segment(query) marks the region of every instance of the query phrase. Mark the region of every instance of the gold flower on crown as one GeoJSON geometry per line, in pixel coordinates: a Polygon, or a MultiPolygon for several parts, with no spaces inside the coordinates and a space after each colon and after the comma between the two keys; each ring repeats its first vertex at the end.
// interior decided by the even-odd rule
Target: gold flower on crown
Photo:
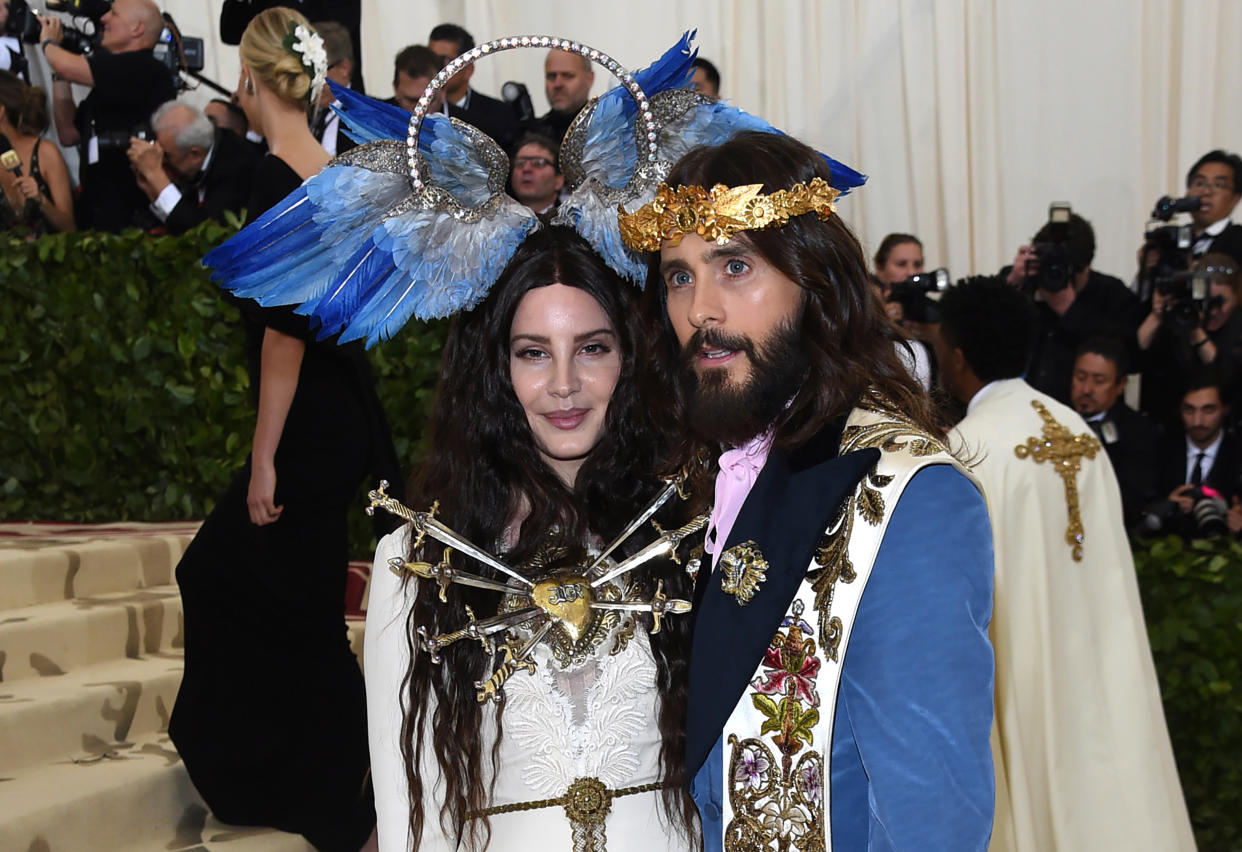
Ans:
{"type": "Polygon", "coordinates": [[[693,233],[722,245],[741,230],[755,230],[788,223],[789,217],[814,212],[823,221],[835,211],[834,200],[840,193],[821,178],[817,177],[805,184],[799,183],[787,190],[781,190],[765,195],[760,194],[761,183],[731,188],[723,184],[714,185],[710,192],[698,186],[679,186],[675,189],[662,182],[657,189],[655,199],[634,212],[618,211],[620,231],[624,243],[634,251],[657,251],[665,241],[674,246],[679,244],[684,235],[693,233]]]}

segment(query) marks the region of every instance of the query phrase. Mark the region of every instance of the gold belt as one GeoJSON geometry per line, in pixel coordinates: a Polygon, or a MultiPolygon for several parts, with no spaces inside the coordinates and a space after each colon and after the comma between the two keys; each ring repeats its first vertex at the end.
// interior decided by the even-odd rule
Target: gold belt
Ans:
{"type": "Polygon", "coordinates": [[[584,777],[575,780],[569,787],[565,794],[560,797],[496,806],[469,813],[466,818],[473,819],[500,814],[526,811],[556,806],[562,806],[571,823],[575,852],[606,852],[605,820],[610,810],[612,800],[620,797],[659,790],[669,786],[663,782],[656,782],[613,790],[608,789],[598,778],[584,777]]]}

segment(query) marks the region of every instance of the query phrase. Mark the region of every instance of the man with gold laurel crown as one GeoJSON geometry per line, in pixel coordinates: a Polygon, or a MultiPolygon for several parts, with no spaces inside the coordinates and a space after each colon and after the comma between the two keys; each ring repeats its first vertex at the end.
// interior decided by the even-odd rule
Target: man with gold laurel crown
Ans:
{"type": "Polygon", "coordinates": [[[1028,385],[1021,377],[1037,330],[1028,301],[1014,288],[994,279],[971,279],[947,290],[941,299],[936,348],[944,388],[969,408],[950,436],[950,446],[969,459],[984,488],[995,535],[995,609],[991,630],[996,656],[996,724],[993,740],[997,782],[997,811],[991,847],[994,852],[1043,852],[1047,850],[1193,850],[1195,846],[1166,727],[1129,545],[1125,536],[1119,489],[1108,458],[1093,432],[1077,413],[1028,385]]]}
{"type": "Polygon", "coordinates": [[[947,450],[924,395],[898,359],[893,329],[872,294],[861,246],[835,213],[839,165],[783,134],[741,132],[722,144],[692,150],[675,165],[651,203],[620,214],[622,237],[631,249],[651,253],[644,307],[685,428],[684,456],[709,458],[708,470],[691,486],[702,503],[714,502],[696,585],[688,709],[686,767],[708,850],[984,850],[993,820],[994,780],[988,737],[992,719],[993,657],[987,633],[992,601],[991,535],[984,500],[973,477],[947,450]]]}

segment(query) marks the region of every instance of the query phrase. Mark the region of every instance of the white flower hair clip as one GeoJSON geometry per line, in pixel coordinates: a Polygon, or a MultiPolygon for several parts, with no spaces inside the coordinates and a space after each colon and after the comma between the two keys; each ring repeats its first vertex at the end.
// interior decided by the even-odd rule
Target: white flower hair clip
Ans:
{"type": "Polygon", "coordinates": [[[327,56],[322,37],[317,33],[303,25],[297,23],[282,41],[283,47],[300,60],[305,72],[311,79],[311,84],[308,99],[310,103],[316,103],[326,80],[327,56]]]}

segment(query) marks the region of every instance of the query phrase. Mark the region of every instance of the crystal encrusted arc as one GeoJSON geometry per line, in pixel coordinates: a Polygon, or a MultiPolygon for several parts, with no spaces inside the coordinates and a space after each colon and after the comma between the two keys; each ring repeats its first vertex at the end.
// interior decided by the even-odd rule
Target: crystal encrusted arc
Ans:
{"type": "Polygon", "coordinates": [[[445,85],[449,79],[466,66],[491,53],[520,48],[558,49],[582,56],[602,66],[615,76],[630,93],[637,103],[647,142],[647,161],[655,162],[657,149],[655,121],[646,96],[635,80],[634,75],[605,53],[585,45],[563,38],[544,36],[514,36],[494,40],[478,45],[452,60],[433,78],[418,101],[409,121],[407,140],[408,163],[413,187],[417,190],[423,189],[424,181],[419,167],[418,138],[421,126],[434,93],[445,85]]]}

